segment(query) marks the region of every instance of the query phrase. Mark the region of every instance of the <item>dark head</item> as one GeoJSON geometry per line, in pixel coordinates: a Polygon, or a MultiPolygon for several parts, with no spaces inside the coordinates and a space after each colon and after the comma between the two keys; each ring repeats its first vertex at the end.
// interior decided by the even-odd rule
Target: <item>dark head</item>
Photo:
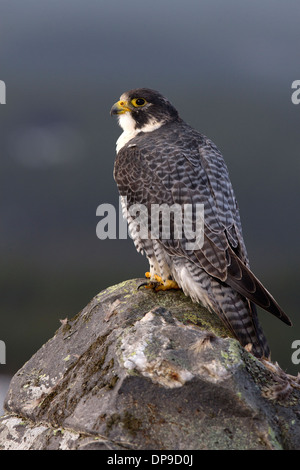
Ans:
{"type": "Polygon", "coordinates": [[[122,128],[128,127],[129,120],[134,128],[141,131],[150,126],[157,127],[168,122],[178,119],[178,112],[168,100],[157,91],[146,88],[139,88],[123,93],[118,102],[114,104],[111,110],[111,115],[117,115],[119,118],[119,123],[122,128]]]}

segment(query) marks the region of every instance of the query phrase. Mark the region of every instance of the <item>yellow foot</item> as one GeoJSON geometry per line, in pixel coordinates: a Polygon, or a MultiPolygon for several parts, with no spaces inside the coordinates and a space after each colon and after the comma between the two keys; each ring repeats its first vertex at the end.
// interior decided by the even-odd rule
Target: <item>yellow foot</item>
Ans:
{"type": "MultiPolygon", "coordinates": [[[[156,282],[155,282],[151,281],[153,282],[147,282],[143,283],[138,287],[142,287],[142,286],[146,288],[147,289],[154,289],[156,286],[156,282]]],[[[145,275],[146,278],[149,279],[151,278],[151,274],[150,272],[146,272],[145,275]]]]}
{"type": "MultiPolygon", "coordinates": [[[[167,280],[166,282],[159,285],[154,289],[157,291],[164,290],[162,291],[173,289],[180,289],[178,285],[175,281],[171,280],[167,280]]],[[[159,277],[158,275],[157,277],[159,277]]]]}
{"type": "MultiPolygon", "coordinates": [[[[175,289],[180,289],[178,285],[175,281],[171,280],[168,280],[164,283],[162,278],[158,275],[154,275],[154,279],[149,284],[145,285],[146,288],[150,288],[155,289],[155,291],[175,289]]],[[[149,272],[145,272],[145,277],[149,279],[151,278],[151,273],[149,272]]]]}

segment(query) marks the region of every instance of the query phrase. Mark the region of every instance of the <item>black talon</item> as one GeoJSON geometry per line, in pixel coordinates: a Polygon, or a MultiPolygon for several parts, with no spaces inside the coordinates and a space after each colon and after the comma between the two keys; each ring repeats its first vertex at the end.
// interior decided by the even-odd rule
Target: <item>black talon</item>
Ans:
{"type": "Polygon", "coordinates": [[[138,285],[137,289],[139,290],[140,288],[144,286],[148,286],[150,284],[146,281],[144,282],[142,282],[142,283],[138,285]]]}
{"type": "Polygon", "coordinates": [[[138,291],[140,288],[145,286],[145,288],[147,288],[155,290],[160,284],[159,282],[153,281],[145,281],[138,285],[140,286],[137,287],[138,291]]]}

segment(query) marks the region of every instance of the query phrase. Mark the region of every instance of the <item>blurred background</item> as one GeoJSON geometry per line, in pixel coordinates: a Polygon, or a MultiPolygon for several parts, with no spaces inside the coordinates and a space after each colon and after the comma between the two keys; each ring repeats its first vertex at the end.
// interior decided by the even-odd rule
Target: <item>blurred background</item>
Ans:
{"type": "Polygon", "coordinates": [[[9,379],[58,329],[61,319],[73,317],[102,289],[130,278],[142,277],[148,266],[145,258],[137,254],[131,240],[99,240],[96,236],[96,208],[104,202],[118,206],[118,194],[112,174],[115,155],[115,142],[121,131],[109,113],[111,106],[125,90],[138,87],[147,87],[159,90],[171,100],[185,120],[212,139],[221,150],[227,163],[240,208],[245,239],[253,271],[272,293],[293,321],[294,327],[290,328],[261,310],[260,318],[272,350],[272,358],[290,373],[297,374],[299,367],[291,362],[292,341],[300,338],[299,297],[299,238],[300,106],[291,104],[292,82],[299,79],[300,5],[298,1],[258,0],[243,2],[236,0],[162,0],[158,1],[118,0],[103,1],[99,0],[2,0],[0,20],[0,79],[6,83],[6,104],[0,106],[0,338],[6,345],[6,365],[0,365],[0,390],[3,397],[9,379]]]}

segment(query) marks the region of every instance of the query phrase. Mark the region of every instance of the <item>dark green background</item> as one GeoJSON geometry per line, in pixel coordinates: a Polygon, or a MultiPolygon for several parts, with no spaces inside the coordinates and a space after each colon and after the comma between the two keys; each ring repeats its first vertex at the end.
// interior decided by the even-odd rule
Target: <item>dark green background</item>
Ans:
{"type": "Polygon", "coordinates": [[[300,338],[299,301],[299,234],[300,106],[291,104],[292,82],[299,78],[300,6],[298,1],[255,0],[250,2],[228,0],[184,1],[75,1],[12,0],[1,2],[0,29],[0,77],[7,85],[7,104],[0,107],[0,338],[6,342],[8,364],[0,367],[0,373],[13,374],[60,326],[59,320],[75,315],[103,288],[129,278],[142,276],[147,268],[147,261],[136,253],[131,239],[99,241],[96,236],[96,207],[103,203],[118,204],[118,195],[112,175],[116,140],[121,131],[109,114],[110,107],[124,91],[137,87],[149,87],[159,90],[171,100],[185,120],[211,138],[223,152],[240,207],[244,233],[252,268],[293,320],[294,327],[290,328],[263,311],[260,317],[273,352],[273,358],[291,373],[297,373],[299,368],[291,363],[291,341],[300,338]]]}

